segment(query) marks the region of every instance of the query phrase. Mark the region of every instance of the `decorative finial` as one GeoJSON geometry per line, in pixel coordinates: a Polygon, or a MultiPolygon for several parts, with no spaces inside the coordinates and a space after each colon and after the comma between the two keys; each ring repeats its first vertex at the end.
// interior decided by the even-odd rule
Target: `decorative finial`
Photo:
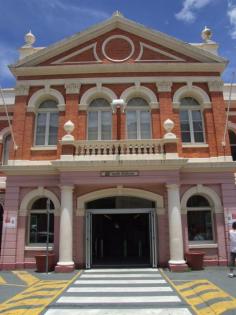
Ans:
{"type": "Polygon", "coordinates": [[[115,16],[124,17],[122,13],[120,11],[116,10],[113,14],[112,16],[115,17],[115,16]]]}
{"type": "Polygon", "coordinates": [[[31,33],[31,29],[24,37],[26,45],[29,47],[30,47],[34,44],[36,40],[35,36],[31,33]]]}
{"type": "Polygon", "coordinates": [[[212,31],[209,27],[205,26],[205,27],[202,31],[201,35],[202,39],[206,42],[210,41],[212,36],[212,31]]]}

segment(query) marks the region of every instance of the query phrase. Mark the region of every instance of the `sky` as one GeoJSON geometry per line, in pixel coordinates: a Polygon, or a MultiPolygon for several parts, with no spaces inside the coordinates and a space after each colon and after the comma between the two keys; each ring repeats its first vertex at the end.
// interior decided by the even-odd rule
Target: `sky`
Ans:
{"type": "Polygon", "coordinates": [[[183,41],[193,43],[202,42],[201,36],[201,32],[205,25],[209,27],[213,30],[213,40],[220,44],[219,54],[229,60],[229,65],[223,75],[223,79],[227,82],[231,81],[233,71],[236,71],[236,0],[6,0],[0,0],[0,83],[2,87],[15,87],[15,82],[14,78],[9,71],[7,65],[16,62],[19,55],[18,50],[24,43],[24,36],[30,29],[36,37],[35,47],[45,47],[56,42],[99,23],[110,17],[114,11],[119,10],[127,18],[144,25],[149,28],[163,32],[183,41]]]}

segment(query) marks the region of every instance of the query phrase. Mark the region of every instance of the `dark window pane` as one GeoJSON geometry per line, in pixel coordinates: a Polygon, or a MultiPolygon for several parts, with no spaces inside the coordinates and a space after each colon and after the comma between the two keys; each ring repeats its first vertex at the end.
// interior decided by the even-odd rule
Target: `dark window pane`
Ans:
{"type": "MultiPolygon", "coordinates": [[[[33,204],[31,208],[33,210],[43,210],[47,209],[47,202],[48,198],[40,198],[36,200],[33,204]]],[[[54,206],[51,200],[50,201],[50,209],[54,209],[54,206]]]]}
{"type": "Polygon", "coordinates": [[[102,98],[96,98],[98,99],[94,99],[90,104],[89,107],[97,108],[101,107],[99,108],[104,107],[110,107],[110,105],[108,101],[106,99],[102,98]]]}
{"type": "Polygon", "coordinates": [[[211,212],[210,210],[204,211],[205,210],[201,211],[195,210],[197,211],[188,211],[187,217],[188,225],[188,232],[189,240],[192,241],[204,241],[209,240],[209,241],[213,240],[212,221],[211,216],[211,212]]]}
{"type": "Polygon", "coordinates": [[[210,205],[207,199],[204,197],[200,195],[193,195],[193,196],[189,198],[187,203],[187,207],[210,207],[210,205]]]}
{"type": "Polygon", "coordinates": [[[186,110],[181,110],[180,113],[180,120],[183,121],[189,121],[188,111],[186,110]]]}
{"type": "Polygon", "coordinates": [[[180,105],[183,106],[194,106],[199,105],[198,101],[195,99],[191,97],[184,97],[186,98],[182,98],[180,102],[180,105]]]}
{"type": "Polygon", "coordinates": [[[182,142],[187,143],[191,142],[191,139],[190,132],[181,132],[182,142]]]}
{"type": "Polygon", "coordinates": [[[50,113],[50,119],[49,132],[49,136],[48,143],[49,145],[53,145],[57,144],[57,140],[58,126],[58,113],[50,113]]]}
{"type": "Polygon", "coordinates": [[[194,140],[196,143],[200,143],[204,142],[204,137],[202,132],[194,132],[194,140]]]}
{"type": "MultiPolygon", "coordinates": [[[[30,214],[30,235],[29,239],[30,243],[46,243],[47,239],[47,214],[45,213],[38,213],[34,214],[30,214]]],[[[54,238],[54,215],[50,213],[49,232],[49,242],[53,244],[54,238]]]]}
{"type": "Polygon", "coordinates": [[[36,145],[45,145],[45,140],[46,126],[46,122],[47,114],[45,113],[38,113],[37,118],[36,135],[36,145]]]}
{"type": "Polygon", "coordinates": [[[46,100],[42,102],[39,106],[40,109],[57,109],[57,102],[53,100],[46,100]]]}
{"type": "Polygon", "coordinates": [[[197,110],[193,110],[192,113],[192,117],[193,121],[202,121],[202,117],[201,112],[197,110]]]}
{"type": "Polygon", "coordinates": [[[98,140],[98,112],[94,111],[90,111],[92,112],[89,112],[88,121],[88,140],[98,140]]]}
{"type": "Polygon", "coordinates": [[[190,126],[188,121],[184,122],[181,122],[181,129],[182,133],[184,131],[190,131],[190,126]]]}
{"type": "Polygon", "coordinates": [[[133,98],[128,101],[127,106],[130,107],[147,107],[148,105],[148,104],[143,98],[137,97],[135,98],[133,98]]]}
{"type": "Polygon", "coordinates": [[[203,129],[202,122],[200,121],[196,122],[193,122],[193,130],[196,131],[203,131],[203,129]]]}

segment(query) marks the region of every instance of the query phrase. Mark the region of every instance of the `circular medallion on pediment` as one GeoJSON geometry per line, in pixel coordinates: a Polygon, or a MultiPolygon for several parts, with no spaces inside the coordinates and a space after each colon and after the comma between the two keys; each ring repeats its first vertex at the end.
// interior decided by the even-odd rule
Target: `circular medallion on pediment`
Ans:
{"type": "Polygon", "coordinates": [[[106,39],[103,43],[102,47],[102,51],[104,55],[107,59],[112,61],[115,62],[122,62],[129,59],[133,54],[134,52],[134,45],[131,39],[125,36],[121,35],[113,35],[106,39]]]}

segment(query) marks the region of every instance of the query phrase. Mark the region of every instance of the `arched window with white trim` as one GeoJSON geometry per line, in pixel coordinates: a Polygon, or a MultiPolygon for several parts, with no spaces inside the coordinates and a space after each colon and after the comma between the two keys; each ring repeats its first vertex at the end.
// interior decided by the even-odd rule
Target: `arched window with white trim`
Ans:
{"type": "Polygon", "coordinates": [[[28,239],[28,243],[31,244],[45,244],[47,241],[47,206],[49,209],[49,243],[53,243],[54,241],[54,209],[55,209],[54,205],[52,201],[47,198],[43,197],[38,199],[34,201],[30,209],[29,218],[28,239]],[[49,206],[47,205],[48,201],[49,200],[49,206]]]}
{"type": "Polygon", "coordinates": [[[2,163],[3,165],[7,165],[8,164],[10,149],[11,144],[12,140],[11,134],[9,132],[8,134],[4,136],[3,141],[3,148],[2,159],[2,163]]]}
{"type": "Polygon", "coordinates": [[[232,159],[235,161],[236,159],[236,135],[234,131],[230,130],[229,131],[229,137],[231,152],[232,159]]]}
{"type": "Polygon", "coordinates": [[[127,138],[130,139],[150,139],[151,137],[151,117],[150,113],[149,104],[143,98],[139,97],[134,97],[129,100],[127,104],[126,118],[127,130],[127,138]]]}
{"type": "Polygon", "coordinates": [[[204,197],[200,195],[193,195],[188,199],[187,204],[187,212],[188,232],[189,242],[210,242],[214,240],[213,212],[212,208],[208,200],[204,197]]]}
{"type": "Polygon", "coordinates": [[[49,99],[40,103],[38,107],[38,109],[36,117],[35,138],[35,145],[39,145],[46,146],[55,145],[57,144],[58,126],[58,110],[57,103],[55,100],[49,99]]]}
{"type": "Polygon", "coordinates": [[[102,98],[97,98],[93,100],[92,100],[90,104],[89,103],[88,114],[88,121],[87,136],[88,140],[111,140],[112,136],[112,113],[110,104],[106,99],[102,98]]]}
{"type": "Polygon", "coordinates": [[[199,103],[195,98],[189,97],[185,97],[180,100],[180,116],[181,132],[182,142],[185,143],[205,143],[204,127],[202,114],[201,109],[201,107],[199,103]]]}

